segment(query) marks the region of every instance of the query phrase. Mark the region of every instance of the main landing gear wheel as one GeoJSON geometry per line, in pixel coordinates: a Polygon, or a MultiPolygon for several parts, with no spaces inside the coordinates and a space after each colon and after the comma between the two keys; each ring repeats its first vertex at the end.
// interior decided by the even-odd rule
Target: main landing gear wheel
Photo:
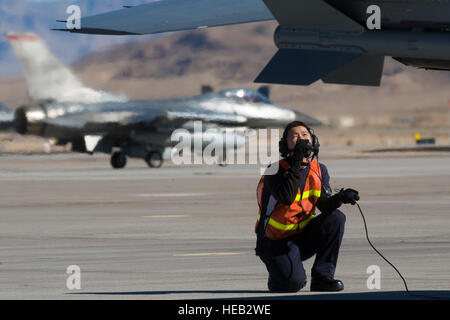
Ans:
{"type": "Polygon", "coordinates": [[[127,162],[126,156],[124,153],[117,151],[112,154],[110,162],[111,162],[111,166],[115,169],[119,169],[124,168],[127,162]]]}
{"type": "Polygon", "coordinates": [[[162,154],[160,152],[156,151],[152,151],[147,154],[144,159],[149,167],[154,168],[158,168],[162,166],[163,162],[162,154]]]}

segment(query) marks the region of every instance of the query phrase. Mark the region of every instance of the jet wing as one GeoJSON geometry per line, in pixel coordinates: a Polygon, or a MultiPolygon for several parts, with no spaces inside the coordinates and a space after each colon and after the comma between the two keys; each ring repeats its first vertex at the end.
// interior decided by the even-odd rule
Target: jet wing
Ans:
{"type": "Polygon", "coordinates": [[[125,121],[122,124],[126,126],[149,126],[156,127],[161,126],[175,128],[180,127],[188,121],[198,120],[210,123],[214,123],[219,125],[242,126],[246,124],[247,120],[245,117],[227,113],[213,112],[204,112],[200,113],[197,111],[190,111],[187,109],[182,111],[180,110],[166,111],[161,115],[157,116],[145,114],[139,114],[134,117],[130,117],[125,121]]]}
{"type": "Polygon", "coordinates": [[[220,125],[239,126],[244,126],[247,121],[246,117],[241,116],[230,113],[207,111],[200,112],[197,110],[190,110],[188,107],[183,110],[165,110],[162,108],[158,110],[152,109],[153,110],[128,111],[125,105],[122,110],[108,111],[85,112],[73,114],[68,114],[57,117],[44,119],[46,124],[61,128],[82,130],[88,134],[106,133],[110,130],[116,130],[119,128],[135,128],[133,127],[148,128],[162,127],[167,128],[176,128],[180,127],[188,121],[199,120],[220,125]]]}
{"type": "Polygon", "coordinates": [[[274,20],[273,16],[262,0],[163,0],[128,8],[92,16],[81,18],[81,29],[77,30],[65,30],[79,33],[96,34],[149,34],[194,29],[269,20],[274,20]]]}

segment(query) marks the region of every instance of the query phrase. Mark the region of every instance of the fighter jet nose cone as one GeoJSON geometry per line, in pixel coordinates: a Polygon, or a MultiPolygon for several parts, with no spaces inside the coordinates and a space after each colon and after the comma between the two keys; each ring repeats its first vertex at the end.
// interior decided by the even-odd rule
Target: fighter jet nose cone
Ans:
{"type": "Polygon", "coordinates": [[[298,121],[304,122],[306,125],[311,126],[320,126],[324,124],[319,120],[309,116],[303,113],[298,111],[294,111],[295,113],[295,120],[298,121]]]}

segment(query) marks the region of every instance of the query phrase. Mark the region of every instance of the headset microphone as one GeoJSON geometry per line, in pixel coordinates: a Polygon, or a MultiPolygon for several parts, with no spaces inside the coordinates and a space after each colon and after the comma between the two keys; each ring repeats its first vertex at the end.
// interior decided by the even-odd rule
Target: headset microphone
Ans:
{"type": "MultiPolygon", "coordinates": [[[[319,152],[320,144],[318,139],[316,135],[312,133],[311,137],[312,139],[312,143],[307,142],[307,150],[305,156],[305,158],[309,158],[313,159],[313,158],[318,156],[319,152]]],[[[292,150],[289,149],[286,141],[283,137],[279,142],[279,151],[282,157],[286,158],[292,150]]]]}

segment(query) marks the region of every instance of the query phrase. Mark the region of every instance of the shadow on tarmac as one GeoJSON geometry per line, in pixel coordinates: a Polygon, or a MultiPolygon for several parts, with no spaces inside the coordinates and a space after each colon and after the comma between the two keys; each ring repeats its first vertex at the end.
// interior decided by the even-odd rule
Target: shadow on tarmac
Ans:
{"type": "Polygon", "coordinates": [[[446,291],[431,290],[427,291],[410,291],[411,295],[404,291],[392,291],[382,292],[376,291],[370,292],[348,293],[337,293],[311,294],[300,292],[296,294],[282,295],[271,295],[268,291],[260,290],[188,290],[184,291],[151,291],[129,292],[86,292],[66,293],[76,295],[108,295],[115,296],[122,295],[126,296],[133,295],[147,295],[151,296],[155,295],[176,294],[197,294],[201,293],[206,294],[268,294],[264,296],[240,297],[220,298],[222,299],[245,300],[430,300],[434,299],[441,300],[450,300],[450,290],[446,291]]]}

